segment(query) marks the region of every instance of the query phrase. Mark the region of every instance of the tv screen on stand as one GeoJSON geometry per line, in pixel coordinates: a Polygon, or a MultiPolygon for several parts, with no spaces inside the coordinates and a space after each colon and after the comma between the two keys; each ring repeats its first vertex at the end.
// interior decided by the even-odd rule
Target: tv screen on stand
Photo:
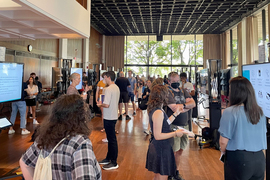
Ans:
{"type": "Polygon", "coordinates": [[[24,64],[16,63],[4,62],[0,62],[0,103],[21,100],[22,96],[22,86],[24,70],[24,64]]]}
{"type": "Polygon", "coordinates": [[[270,63],[262,63],[260,64],[243,65],[242,68],[242,76],[247,78],[251,83],[255,91],[255,93],[258,105],[261,107],[266,117],[270,118],[270,63]]]}

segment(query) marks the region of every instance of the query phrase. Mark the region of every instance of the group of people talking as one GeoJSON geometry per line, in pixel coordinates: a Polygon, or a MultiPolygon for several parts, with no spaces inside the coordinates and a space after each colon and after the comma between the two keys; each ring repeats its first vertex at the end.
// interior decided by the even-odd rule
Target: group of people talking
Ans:
{"type": "MultiPolygon", "coordinates": [[[[97,98],[97,105],[103,109],[103,121],[106,134],[108,141],[108,149],[106,157],[102,160],[98,162],[93,151],[92,143],[89,138],[91,131],[87,125],[90,120],[90,111],[84,100],[83,96],[80,95],[73,89],[79,81],[76,74],[72,80],[73,86],[70,86],[68,95],[63,95],[58,98],[52,109],[48,118],[44,119],[37,132],[37,137],[35,141],[23,155],[20,161],[21,168],[25,179],[31,179],[34,175],[36,163],[41,150],[47,156],[62,139],[63,141],[52,154],[52,179],[102,179],[100,164],[104,170],[110,170],[120,168],[117,162],[118,150],[117,139],[115,133],[115,125],[122,113],[118,108],[119,103],[128,103],[126,99],[126,93],[131,98],[134,89],[128,90],[125,94],[116,84],[116,75],[113,71],[109,71],[103,74],[103,82],[106,86],[104,102],[97,98]]],[[[168,74],[168,84],[164,84],[163,78],[158,78],[153,82],[149,81],[145,92],[141,98],[148,98],[147,109],[149,117],[149,122],[152,134],[148,148],[145,167],[150,171],[155,173],[154,180],[181,179],[185,179],[180,174],[181,169],[180,164],[180,158],[189,141],[186,131],[178,128],[180,127],[188,129],[189,110],[195,107],[195,102],[191,95],[193,90],[188,92],[184,84],[187,83],[185,78],[181,78],[177,72],[172,72],[168,74]],[[182,79],[182,86],[179,80],[182,79]]],[[[266,119],[261,109],[258,105],[256,101],[254,90],[251,84],[246,78],[240,76],[230,79],[230,106],[224,110],[220,123],[220,151],[225,154],[224,175],[225,180],[264,180],[265,160],[263,150],[267,148],[266,143],[266,119]]],[[[125,86],[130,87],[131,82],[126,82],[125,86]]],[[[125,109],[126,117],[128,114],[127,107],[125,109]]],[[[129,76],[132,76],[132,71],[129,71],[129,76]]]]}

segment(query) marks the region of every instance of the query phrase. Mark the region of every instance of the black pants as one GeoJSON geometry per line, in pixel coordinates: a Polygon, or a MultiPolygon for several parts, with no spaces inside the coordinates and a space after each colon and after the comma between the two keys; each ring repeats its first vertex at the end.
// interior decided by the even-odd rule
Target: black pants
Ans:
{"type": "Polygon", "coordinates": [[[118,148],[118,146],[115,131],[115,125],[117,121],[118,120],[108,120],[104,119],[104,126],[106,134],[108,141],[108,150],[107,154],[106,159],[111,161],[113,164],[117,164],[118,148]]]}
{"type": "Polygon", "coordinates": [[[252,152],[244,151],[236,150],[238,151],[226,151],[226,154],[224,168],[224,172],[225,180],[264,180],[264,175],[266,164],[265,157],[263,151],[256,152],[252,152]]]}

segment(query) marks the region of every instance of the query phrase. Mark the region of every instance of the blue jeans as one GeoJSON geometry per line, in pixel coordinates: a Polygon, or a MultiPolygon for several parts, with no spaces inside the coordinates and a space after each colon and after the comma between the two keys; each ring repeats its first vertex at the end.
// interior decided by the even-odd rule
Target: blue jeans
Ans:
{"type": "Polygon", "coordinates": [[[20,124],[20,128],[25,129],[26,127],[26,102],[24,101],[17,101],[12,103],[12,111],[10,120],[13,125],[14,125],[16,119],[17,113],[18,109],[20,113],[20,120],[21,120],[20,124]]]}

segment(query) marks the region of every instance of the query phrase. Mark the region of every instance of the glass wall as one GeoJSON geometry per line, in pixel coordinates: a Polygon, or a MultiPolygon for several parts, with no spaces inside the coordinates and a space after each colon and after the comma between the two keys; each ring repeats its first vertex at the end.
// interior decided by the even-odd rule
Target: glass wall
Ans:
{"type": "Polygon", "coordinates": [[[259,58],[260,56],[261,50],[259,49],[263,48],[265,51],[265,61],[268,61],[269,54],[268,53],[267,43],[269,42],[268,24],[268,8],[263,9],[266,10],[265,11],[265,15],[266,29],[266,39],[267,40],[263,41],[263,29],[262,12],[263,8],[262,10],[258,11],[259,12],[255,15],[257,19],[258,25],[257,23],[258,35],[258,42],[259,54],[259,58]]]}
{"type": "MultiPolygon", "coordinates": [[[[155,35],[151,35],[147,36],[126,36],[125,57],[125,70],[132,68],[133,70],[145,75],[155,76],[159,75],[162,77],[172,71],[176,71],[183,72],[183,68],[179,67],[179,65],[203,65],[203,35],[163,35],[163,41],[157,41],[155,35]],[[136,65],[145,65],[145,67],[136,67],[136,65]],[[165,67],[164,65],[169,65],[165,67]]],[[[194,70],[195,73],[195,67],[194,70]]]]}

